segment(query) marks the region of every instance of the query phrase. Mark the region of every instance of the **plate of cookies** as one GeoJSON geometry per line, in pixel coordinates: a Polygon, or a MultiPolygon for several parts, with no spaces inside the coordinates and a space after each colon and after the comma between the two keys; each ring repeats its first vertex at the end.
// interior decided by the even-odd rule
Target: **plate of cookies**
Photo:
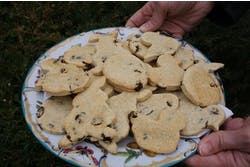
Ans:
{"type": "Polygon", "coordinates": [[[171,166],[182,161],[196,153],[197,146],[202,136],[213,131],[217,131],[226,119],[233,113],[225,107],[224,91],[222,83],[216,71],[223,67],[223,63],[212,63],[199,51],[191,45],[184,41],[171,36],[163,32],[142,32],[136,28],[114,27],[94,30],[76,35],[61,42],[42,54],[30,69],[23,84],[22,95],[22,107],[24,116],[29,128],[42,145],[52,153],[69,163],[78,166],[101,166],[105,167],[144,166],[171,166]]]}

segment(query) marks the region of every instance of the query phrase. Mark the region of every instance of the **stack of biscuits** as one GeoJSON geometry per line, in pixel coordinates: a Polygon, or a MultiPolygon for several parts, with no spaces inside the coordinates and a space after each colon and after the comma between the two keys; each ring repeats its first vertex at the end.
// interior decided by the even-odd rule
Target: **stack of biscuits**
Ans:
{"type": "Polygon", "coordinates": [[[217,131],[225,118],[224,111],[217,105],[221,100],[221,88],[211,73],[224,66],[220,63],[207,63],[203,60],[195,57],[191,49],[182,45],[179,41],[174,38],[163,35],[158,32],[148,32],[141,34],[131,34],[126,41],[117,38],[117,30],[109,34],[92,34],[87,45],[83,46],[76,45],[67,50],[63,55],[56,59],[52,58],[46,59],[40,62],[41,72],[36,85],[37,90],[48,93],[51,97],[44,102],[37,112],[37,121],[42,130],[54,134],[63,136],[58,144],[59,148],[68,148],[80,142],[95,142],[110,153],[117,153],[119,141],[125,138],[129,135],[133,136],[136,142],[141,149],[157,153],[170,153],[176,150],[181,136],[190,136],[195,135],[207,128],[217,131]]]}

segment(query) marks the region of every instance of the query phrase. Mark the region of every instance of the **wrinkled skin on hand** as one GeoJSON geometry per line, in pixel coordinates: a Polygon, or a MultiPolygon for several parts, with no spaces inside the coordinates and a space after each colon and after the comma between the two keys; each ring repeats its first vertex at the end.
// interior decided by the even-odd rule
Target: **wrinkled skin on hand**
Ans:
{"type": "Polygon", "coordinates": [[[197,25],[211,10],[213,6],[213,2],[148,2],[140,9],[127,21],[126,26],[129,27],[139,27],[144,32],[149,31],[153,31],[158,30],[165,31],[176,36],[181,37],[186,33],[191,31],[193,27],[197,25]]]}
{"type": "Polygon", "coordinates": [[[204,137],[199,144],[198,149],[199,154],[191,157],[184,162],[187,166],[197,167],[201,166],[204,167],[208,166],[215,167],[246,167],[250,166],[250,117],[244,119],[240,118],[230,119],[225,122],[223,126],[223,130],[216,132],[204,137]]]}

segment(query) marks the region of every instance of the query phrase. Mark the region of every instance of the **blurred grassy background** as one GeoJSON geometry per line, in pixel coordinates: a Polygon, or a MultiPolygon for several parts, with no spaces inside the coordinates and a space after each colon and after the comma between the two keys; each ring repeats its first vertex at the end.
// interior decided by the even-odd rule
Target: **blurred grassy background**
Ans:
{"type": "MultiPolygon", "coordinates": [[[[1,146],[0,153],[1,161],[0,166],[59,166],[71,166],[53,155],[43,148],[27,128],[22,114],[20,101],[21,87],[28,70],[37,58],[44,52],[58,42],[78,33],[90,30],[104,27],[123,26],[128,18],[145,3],[143,2],[49,2],[0,2],[0,73],[1,77],[0,86],[0,142],[1,146]]],[[[220,73],[225,89],[227,106],[233,110],[236,116],[244,117],[249,115],[248,104],[249,106],[250,60],[250,11],[242,17],[238,23],[230,27],[225,28],[217,26],[207,20],[205,20],[189,34],[184,39],[195,46],[212,60],[225,63],[225,68],[220,73]]]]}

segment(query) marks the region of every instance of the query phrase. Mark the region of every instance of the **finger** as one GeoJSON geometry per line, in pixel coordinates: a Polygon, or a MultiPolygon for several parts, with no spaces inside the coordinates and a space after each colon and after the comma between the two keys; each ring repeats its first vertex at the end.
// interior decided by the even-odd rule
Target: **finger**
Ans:
{"type": "Polygon", "coordinates": [[[249,116],[245,119],[243,127],[244,126],[245,127],[249,127],[250,125],[250,116],[249,116]]]}
{"type": "Polygon", "coordinates": [[[150,31],[154,31],[158,29],[163,23],[165,18],[165,11],[162,11],[161,9],[153,8],[157,10],[153,11],[152,10],[153,14],[152,17],[141,26],[140,25],[140,30],[144,32],[150,31]]]}
{"type": "Polygon", "coordinates": [[[204,137],[199,144],[198,149],[199,153],[203,156],[207,156],[218,152],[224,150],[232,149],[236,149],[244,151],[247,151],[250,144],[249,143],[249,135],[247,132],[247,127],[246,130],[244,129],[223,131],[219,131],[211,134],[204,137]]]}
{"type": "Polygon", "coordinates": [[[194,167],[228,167],[228,166],[232,167],[236,167],[237,165],[235,159],[232,152],[231,151],[227,151],[225,152],[220,152],[220,153],[209,156],[203,156],[197,155],[193,156],[183,162],[186,164],[186,165],[194,167]]]}
{"type": "Polygon", "coordinates": [[[125,26],[128,27],[138,27],[142,25],[144,23],[151,17],[150,14],[151,12],[152,14],[152,10],[150,6],[150,2],[147,3],[132,16],[130,18],[127,22],[125,26]]]}
{"type": "Polygon", "coordinates": [[[228,130],[236,130],[242,128],[244,124],[244,119],[240,118],[235,118],[233,119],[227,119],[225,123],[223,125],[223,129],[228,130]]]}
{"type": "Polygon", "coordinates": [[[182,37],[183,37],[185,33],[183,29],[179,26],[171,22],[167,22],[169,21],[166,22],[162,25],[161,26],[159,29],[160,30],[165,31],[171,34],[172,34],[177,37],[182,39],[182,37]]]}

